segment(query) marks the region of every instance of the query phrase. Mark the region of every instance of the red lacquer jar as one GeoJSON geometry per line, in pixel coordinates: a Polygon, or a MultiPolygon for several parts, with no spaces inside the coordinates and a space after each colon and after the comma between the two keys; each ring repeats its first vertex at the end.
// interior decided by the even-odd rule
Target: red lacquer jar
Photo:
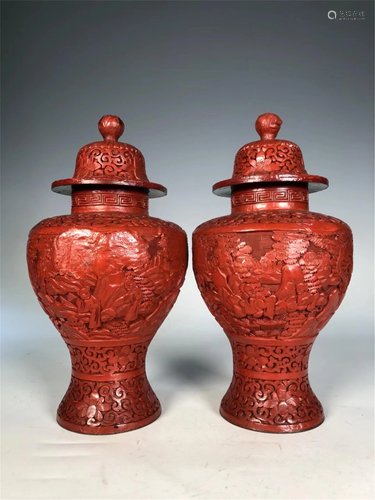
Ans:
{"type": "Polygon", "coordinates": [[[198,286],[209,309],[226,333],[233,351],[234,370],[231,384],[221,403],[221,415],[233,424],[253,430],[281,433],[303,431],[317,426],[325,420],[322,407],[310,386],[308,376],[308,360],[314,340],[335,312],[344,297],[352,272],[352,234],[350,228],[338,219],[309,211],[308,201],[309,193],[328,187],[327,178],[307,174],[300,148],[290,141],[275,139],[282,122],[278,116],[268,113],[257,118],[256,127],[261,139],[245,145],[236,154],[232,179],[216,183],[213,188],[215,195],[231,197],[232,210],[231,215],[214,219],[199,226],[193,234],[193,265],[198,286]]]}
{"type": "Polygon", "coordinates": [[[70,385],[58,409],[57,420],[60,425],[72,431],[89,434],[111,434],[135,429],[151,423],[161,414],[160,404],[148,382],[145,370],[145,360],[148,346],[176,300],[187,269],[187,241],[185,233],[178,225],[148,216],[149,197],[163,196],[167,192],[163,186],[149,182],[146,174],[144,157],[136,147],[118,141],[124,130],[124,124],[118,117],[108,115],[98,122],[103,141],[89,144],[79,150],[74,178],[53,182],[52,189],[56,192],[72,195],[72,215],[54,217],[41,222],[30,231],[27,254],[30,279],[40,304],[62,336],[70,352],[72,363],[72,376],[70,385]]]}

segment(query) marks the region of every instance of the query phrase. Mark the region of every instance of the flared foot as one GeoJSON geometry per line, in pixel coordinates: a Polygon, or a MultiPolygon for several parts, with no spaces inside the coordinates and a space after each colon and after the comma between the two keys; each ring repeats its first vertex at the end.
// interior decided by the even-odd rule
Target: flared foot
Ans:
{"type": "Polygon", "coordinates": [[[320,425],[324,419],[323,408],[310,387],[307,375],[300,378],[275,380],[252,378],[235,373],[231,384],[221,403],[220,413],[227,420],[233,424],[251,430],[273,433],[288,433],[299,432],[311,429],[320,425]]]}
{"type": "Polygon", "coordinates": [[[125,378],[120,380],[100,381],[85,380],[72,376],[70,385],[57,411],[57,421],[63,428],[76,432],[86,434],[111,434],[124,432],[137,429],[149,424],[158,418],[161,413],[160,403],[149,384],[145,372],[137,376],[125,378]]]}

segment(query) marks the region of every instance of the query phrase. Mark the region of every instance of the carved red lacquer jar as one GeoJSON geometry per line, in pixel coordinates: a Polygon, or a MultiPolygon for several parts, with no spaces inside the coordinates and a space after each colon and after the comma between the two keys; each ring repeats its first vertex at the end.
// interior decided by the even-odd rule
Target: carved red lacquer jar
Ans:
{"type": "Polygon", "coordinates": [[[221,403],[221,415],[233,424],[253,430],[282,433],[302,431],[318,426],[324,419],[323,408],[309,385],[308,372],[308,359],[315,338],[332,316],[344,297],[352,273],[352,236],[350,228],[339,219],[308,211],[308,193],[328,187],[328,179],[307,174],[299,146],[289,141],[275,139],[282,122],[278,116],[268,113],[257,118],[256,127],[261,139],[246,145],[239,150],[235,158],[233,178],[217,183],[213,188],[215,195],[231,197],[232,210],[231,215],[214,219],[199,226],[193,234],[193,265],[198,286],[209,309],[226,333],[233,351],[234,370],[231,384],[221,403]]]}
{"type": "Polygon", "coordinates": [[[89,434],[111,434],[135,429],[146,425],[157,419],[161,412],[160,403],[149,384],[145,371],[145,357],[151,340],[173,306],[183,282],[187,266],[187,241],[185,233],[178,225],[148,216],[148,198],[166,195],[166,190],[163,186],[149,182],[146,175],[144,157],[136,147],[118,141],[124,130],[124,123],[116,116],[104,116],[98,124],[104,140],[84,146],[78,153],[74,178],[54,182],[51,187],[55,192],[72,195],[72,215],[54,217],[41,222],[32,229],[29,236],[27,255],[30,279],[38,300],[64,339],[70,352],[72,364],[72,376],[70,385],[58,409],[57,422],[68,430],[89,434]]]}

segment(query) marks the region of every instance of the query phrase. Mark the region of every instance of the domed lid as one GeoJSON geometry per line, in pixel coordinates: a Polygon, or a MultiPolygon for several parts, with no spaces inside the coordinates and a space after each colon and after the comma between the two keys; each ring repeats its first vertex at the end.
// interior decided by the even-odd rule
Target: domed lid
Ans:
{"type": "Polygon", "coordinates": [[[71,194],[72,186],[119,186],[127,186],[147,189],[150,197],[159,197],[167,194],[166,187],[148,181],[145,168],[145,160],[141,152],[132,145],[117,141],[123,133],[125,128],[123,121],[116,116],[106,115],[101,118],[98,125],[99,131],[103,137],[103,141],[90,143],[79,150],[76,160],[75,174],[73,178],[55,181],[52,185],[52,191],[63,194],[71,194]]]}
{"type": "Polygon", "coordinates": [[[255,124],[256,131],[260,136],[260,140],[246,144],[236,154],[232,178],[216,183],[213,187],[213,191],[216,195],[229,197],[233,186],[251,183],[290,182],[299,182],[308,183],[309,192],[314,192],[322,190],[328,187],[328,182],[326,178],[307,174],[305,168],[301,150],[296,144],[290,141],[275,139],[283,121],[276,115],[269,112],[258,117],[255,124]]]}

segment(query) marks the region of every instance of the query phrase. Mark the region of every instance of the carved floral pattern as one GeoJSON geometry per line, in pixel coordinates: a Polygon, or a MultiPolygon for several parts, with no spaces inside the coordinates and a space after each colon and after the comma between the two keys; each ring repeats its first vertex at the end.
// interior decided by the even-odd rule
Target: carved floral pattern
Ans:
{"type": "Polygon", "coordinates": [[[350,228],[342,221],[334,217],[307,211],[291,210],[268,210],[266,211],[261,211],[229,215],[212,219],[202,224],[196,228],[195,232],[211,228],[218,227],[237,226],[245,224],[264,224],[293,223],[297,224],[301,223],[330,222],[346,228],[350,233],[350,228]]]}
{"type": "Polygon", "coordinates": [[[58,216],[45,219],[40,222],[31,230],[30,234],[44,228],[57,228],[74,226],[85,227],[108,227],[120,225],[128,225],[132,227],[161,228],[168,228],[183,231],[179,226],[171,222],[141,214],[117,213],[109,212],[111,213],[80,213],[62,216],[58,216]]]}
{"type": "Polygon", "coordinates": [[[72,367],[75,371],[80,372],[85,374],[100,375],[108,374],[113,375],[124,373],[143,368],[148,347],[148,343],[142,343],[130,345],[123,345],[110,347],[106,346],[76,346],[67,343],[71,355],[72,363],[72,367]]]}
{"type": "Polygon", "coordinates": [[[74,425],[96,427],[96,426],[109,427],[138,422],[151,416],[160,409],[160,403],[151,388],[145,375],[140,375],[136,377],[107,382],[97,382],[81,380],[73,376],[67,392],[59,406],[57,414],[64,421],[74,425]]]}
{"type": "Polygon", "coordinates": [[[294,425],[322,419],[323,411],[320,403],[311,389],[307,376],[292,380],[272,381],[248,378],[235,373],[231,384],[222,401],[222,408],[226,413],[242,420],[257,424],[270,425],[294,425]]]}
{"type": "Polygon", "coordinates": [[[304,166],[304,162],[300,148],[295,144],[288,141],[275,140],[273,141],[260,141],[252,142],[246,145],[239,150],[235,158],[234,169],[234,177],[238,177],[256,175],[267,173],[276,173],[281,174],[306,173],[304,166]]]}
{"type": "Polygon", "coordinates": [[[261,373],[296,373],[307,370],[309,355],[313,344],[312,342],[302,345],[292,345],[288,344],[281,346],[266,346],[250,344],[244,344],[231,339],[231,343],[233,354],[234,366],[239,369],[244,369],[261,373]]]}

